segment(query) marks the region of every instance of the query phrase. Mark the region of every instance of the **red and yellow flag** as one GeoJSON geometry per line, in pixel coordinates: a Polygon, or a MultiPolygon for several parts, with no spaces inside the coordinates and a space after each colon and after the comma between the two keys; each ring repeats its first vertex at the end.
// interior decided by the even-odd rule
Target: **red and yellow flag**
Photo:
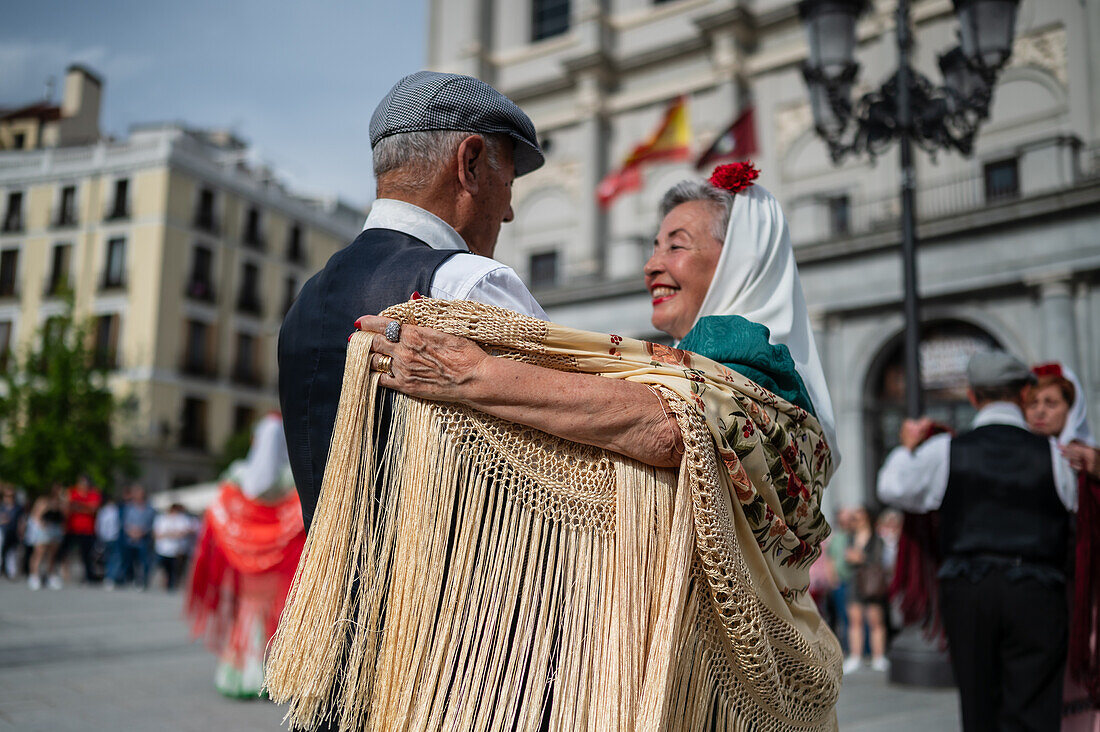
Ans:
{"type": "Polygon", "coordinates": [[[620,168],[609,173],[599,184],[596,193],[600,205],[606,209],[619,194],[641,188],[642,180],[639,169],[642,165],[661,160],[683,160],[690,157],[691,129],[686,97],[680,96],[671,102],[656,130],[643,142],[636,146],[623,162],[620,168]]]}

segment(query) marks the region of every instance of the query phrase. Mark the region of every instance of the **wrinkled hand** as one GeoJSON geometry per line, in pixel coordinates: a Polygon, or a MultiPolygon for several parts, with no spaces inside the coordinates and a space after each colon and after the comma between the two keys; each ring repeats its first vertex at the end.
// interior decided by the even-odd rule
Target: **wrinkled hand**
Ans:
{"type": "Polygon", "coordinates": [[[907,419],[903,421],[899,433],[899,439],[901,444],[906,448],[911,451],[915,450],[924,440],[933,424],[933,420],[927,417],[923,417],[918,419],[907,419]]]}
{"type": "Polygon", "coordinates": [[[489,356],[474,341],[418,326],[402,325],[399,343],[390,342],[384,335],[385,328],[393,319],[377,316],[365,315],[356,322],[360,331],[377,333],[372,345],[371,370],[378,370],[380,356],[384,354],[392,357],[389,374],[382,374],[380,384],[414,397],[443,402],[461,402],[469,399],[489,356]]]}
{"type": "Polygon", "coordinates": [[[1097,450],[1082,443],[1075,441],[1060,447],[1061,451],[1075,471],[1083,471],[1097,478],[1100,470],[1100,462],[1097,455],[1097,450]]]}

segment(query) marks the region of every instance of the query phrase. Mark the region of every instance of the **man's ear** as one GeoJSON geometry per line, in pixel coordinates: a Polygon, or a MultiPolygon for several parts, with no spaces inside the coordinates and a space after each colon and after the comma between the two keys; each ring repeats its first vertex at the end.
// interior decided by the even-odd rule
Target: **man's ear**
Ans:
{"type": "Polygon", "coordinates": [[[972,388],[967,388],[967,396],[970,403],[975,409],[979,408],[979,402],[972,388]]]}
{"type": "Polygon", "coordinates": [[[483,159],[487,153],[485,139],[480,135],[474,134],[464,139],[459,145],[456,153],[458,162],[458,180],[463,189],[471,195],[476,195],[479,190],[481,179],[479,172],[483,159]]]}

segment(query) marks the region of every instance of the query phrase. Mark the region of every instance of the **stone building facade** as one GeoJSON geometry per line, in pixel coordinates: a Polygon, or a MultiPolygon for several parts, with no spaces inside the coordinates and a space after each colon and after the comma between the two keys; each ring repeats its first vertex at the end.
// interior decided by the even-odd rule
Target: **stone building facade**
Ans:
{"type": "Polygon", "coordinates": [[[232,135],[170,124],[135,127],[125,140],[105,140],[98,132],[99,79],[82,67],[72,67],[61,105],[33,104],[0,115],[0,360],[39,337],[46,321],[65,310],[64,294],[72,292],[77,317],[92,317],[97,359],[110,369],[109,383],[118,397],[132,406],[119,421],[117,438],[134,446],[144,484],[154,491],[214,478],[216,458],[231,434],[246,428],[269,410],[277,408],[276,337],[283,315],[302,284],[359,231],[364,214],[339,203],[304,199],[284,189],[269,171],[250,165],[247,147],[232,135]],[[94,114],[82,108],[81,101],[94,104],[94,114]]]}
{"type": "MultiPolygon", "coordinates": [[[[655,338],[641,272],[658,224],[657,203],[663,191],[681,178],[704,175],[687,162],[654,164],[644,170],[644,189],[618,198],[605,213],[595,204],[595,185],[655,127],[672,99],[687,94],[696,151],[701,152],[746,106],[754,107],[761,181],[784,205],[835,408],[843,461],[830,491],[829,508],[871,500],[877,464],[894,441],[903,406],[900,364],[901,278],[897,151],[891,147],[878,160],[850,159],[835,167],[814,131],[800,68],[808,47],[792,0],[432,0],[430,8],[428,67],[481,76],[529,112],[547,149],[547,165],[515,182],[515,222],[504,227],[497,255],[524,275],[552,319],[575,327],[655,338]]],[[[973,350],[1001,345],[1030,362],[1058,360],[1073,367],[1084,383],[1093,416],[1100,414],[1100,6],[1097,0],[1021,0],[1013,57],[1001,75],[990,117],[981,129],[973,156],[917,154],[920,289],[926,330],[922,353],[929,412],[958,426],[971,416],[962,393],[962,369],[973,350]]],[[[876,87],[895,66],[893,1],[877,0],[858,26],[859,92],[876,87]]],[[[937,56],[955,44],[956,25],[950,0],[914,0],[915,64],[938,84],[937,56]]]]}

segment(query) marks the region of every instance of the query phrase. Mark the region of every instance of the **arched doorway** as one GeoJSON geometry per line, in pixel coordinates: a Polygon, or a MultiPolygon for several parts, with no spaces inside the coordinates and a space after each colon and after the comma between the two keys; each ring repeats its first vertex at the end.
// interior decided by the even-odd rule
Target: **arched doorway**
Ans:
{"type": "MultiPolygon", "coordinates": [[[[925,414],[957,431],[969,425],[975,413],[967,398],[966,365],[974,353],[1003,347],[996,338],[983,329],[971,323],[952,318],[924,323],[921,340],[921,380],[924,391],[925,414]]],[[[884,346],[869,370],[864,393],[864,415],[866,454],[865,475],[872,502],[876,502],[874,491],[877,473],[888,452],[898,444],[898,431],[905,416],[905,380],[903,354],[903,336],[899,333],[884,346]]]]}

